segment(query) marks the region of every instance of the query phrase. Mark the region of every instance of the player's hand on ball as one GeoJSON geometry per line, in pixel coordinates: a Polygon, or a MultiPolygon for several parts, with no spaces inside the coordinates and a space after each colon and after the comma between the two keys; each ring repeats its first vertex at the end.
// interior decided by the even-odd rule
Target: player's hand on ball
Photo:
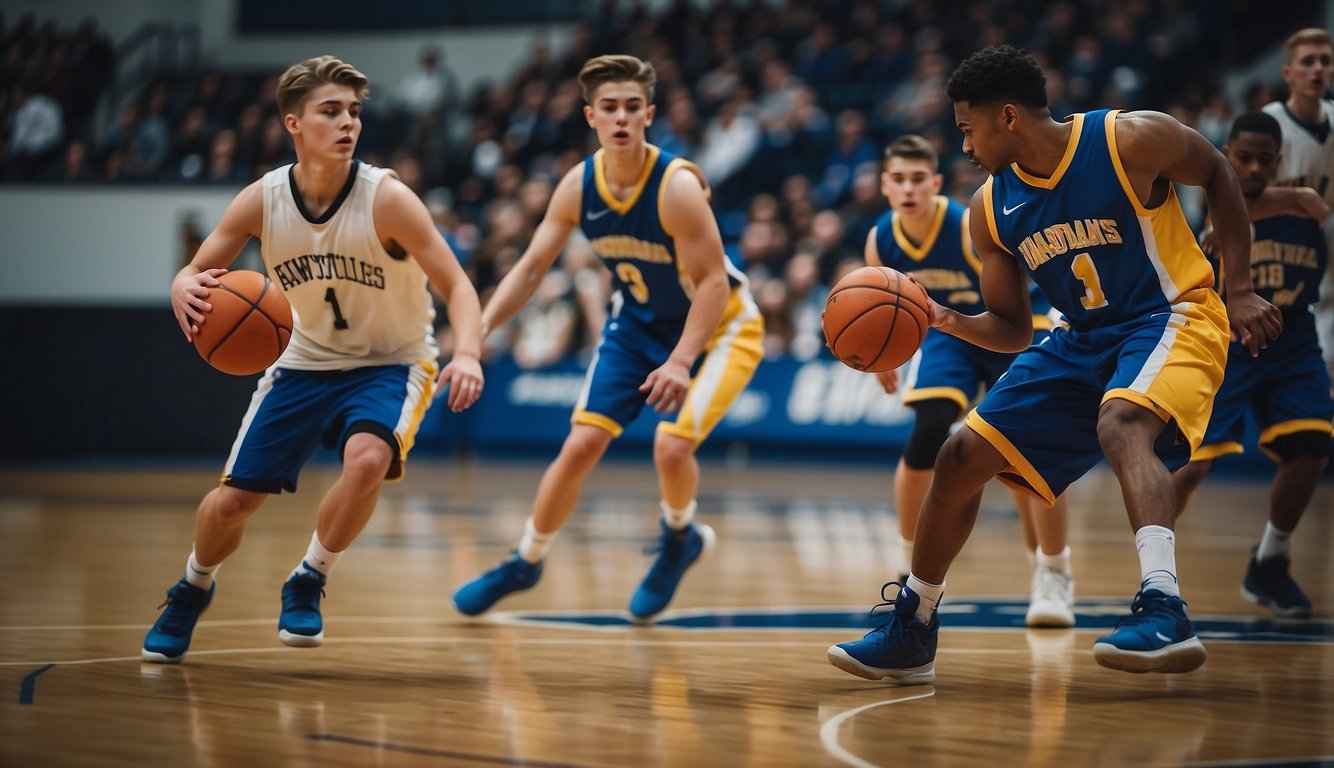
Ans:
{"type": "Polygon", "coordinates": [[[465,355],[455,355],[442,371],[437,382],[437,396],[448,390],[448,407],[455,413],[461,412],[474,404],[481,396],[484,380],[481,365],[477,358],[465,355]]]}
{"type": "Polygon", "coordinates": [[[204,313],[211,311],[213,306],[207,301],[209,289],[219,285],[218,277],[226,273],[228,269],[208,269],[193,275],[178,274],[173,281],[171,296],[174,314],[188,342],[192,342],[199,325],[204,322],[204,313]]]}

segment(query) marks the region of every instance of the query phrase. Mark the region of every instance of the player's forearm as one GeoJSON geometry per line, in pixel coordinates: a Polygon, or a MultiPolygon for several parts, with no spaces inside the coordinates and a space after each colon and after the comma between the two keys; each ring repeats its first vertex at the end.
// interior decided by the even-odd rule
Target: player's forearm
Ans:
{"type": "Polygon", "coordinates": [[[670,357],[691,367],[702,352],[719,325],[729,299],[731,288],[725,274],[721,274],[717,278],[712,277],[698,284],[689,309],[681,336],[670,357]]]}
{"type": "Polygon", "coordinates": [[[534,295],[543,276],[524,264],[522,260],[500,281],[481,314],[481,336],[484,337],[513,318],[534,295]]]}
{"type": "Polygon", "coordinates": [[[1208,207],[1218,241],[1220,258],[1222,262],[1227,293],[1253,292],[1250,270],[1250,254],[1251,238],[1248,210],[1236,176],[1224,158],[1220,155],[1211,178],[1204,187],[1208,207]]]}
{"type": "Polygon", "coordinates": [[[1002,353],[1021,352],[1031,344],[1033,332],[1031,315],[1026,315],[1021,319],[1010,320],[997,313],[988,311],[977,315],[967,315],[937,305],[934,327],[979,347],[1002,353]]]}
{"type": "Polygon", "coordinates": [[[454,340],[454,356],[465,355],[480,359],[482,332],[480,303],[476,292],[471,284],[464,280],[455,285],[446,298],[446,309],[454,340]]]}

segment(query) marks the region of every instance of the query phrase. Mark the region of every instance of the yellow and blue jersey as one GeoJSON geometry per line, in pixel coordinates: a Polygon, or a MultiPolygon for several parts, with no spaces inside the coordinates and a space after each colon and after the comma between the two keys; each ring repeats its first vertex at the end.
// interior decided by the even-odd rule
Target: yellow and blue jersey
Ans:
{"type": "Polygon", "coordinates": [[[984,310],[979,283],[982,265],[972,246],[968,231],[968,208],[943,196],[936,196],[936,215],[927,234],[920,244],[914,244],[904,232],[899,215],[894,211],[887,212],[877,220],[875,242],[878,255],[883,265],[904,273],[911,272],[936,303],[969,315],[979,314],[984,310]]]}
{"type": "Polygon", "coordinates": [[[1247,411],[1253,413],[1260,431],[1258,442],[1264,452],[1277,460],[1270,446],[1279,438],[1304,431],[1330,435],[1334,406],[1330,393],[1330,379],[1324,363],[1311,309],[1318,297],[1318,287],[1329,261],[1321,225],[1312,219],[1285,216],[1267,218],[1254,222],[1255,233],[1251,250],[1251,274],[1256,293],[1283,311],[1284,331],[1254,358],[1238,340],[1230,345],[1223,383],[1216,394],[1213,411],[1201,446],[1191,459],[1195,461],[1210,460],[1222,455],[1242,452],[1247,411]]]}
{"type": "Polygon", "coordinates": [[[1115,144],[1115,110],[1100,110],[1072,116],[1072,135],[1063,157],[1051,178],[1036,177],[1013,165],[987,181],[983,198],[989,228],[996,242],[1025,265],[1044,295],[1075,330],[1107,327],[1169,310],[1190,293],[1214,285],[1213,271],[1199,248],[1170,185],[1166,201],[1151,210],[1143,206],[1131,186],[1115,144]]]}
{"type": "MultiPolygon", "coordinates": [[[[684,170],[695,175],[708,195],[708,185],[702,172],[693,164],[649,144],[646,162],[630,196],[618,201],[607,185],[601,149],[584,163],[580,224],[592,247],[611,272],[613,288],[607,319],[572,417],[574,423],[597,427],[617,436],[642,410],[646,402],[639,388],[651,372],[665,363],[680,339],[693,298],[694,284],[680,263],[672,235],[664,228],[661,217],[668,181],[673,173],[684,170]]],[[[719,250],[732,289],[720,321],[692,372],[689,390],[675,420],[660,422],[658,429],[698,444],[705,439],[749,381],[763,356],[763,321],[744,277],[719,250]]]]}
{"type": "MultiPolygon", "coordinates": [[[[708,193],[707,183],[701,171],[689,161],[648,144],[648,158],[630,197],[620,201],[613,195],[606,181],[603,154],[600,150],[585,160],[580,217],[580,225],[592,248],[611,272],[613,292],[612,315],[620,319],[632,319],[649,328],[683,325],[693,294],[693,283],[678,260],[673,237],[664,228],[661,217],[668,177],[677,171],[686,170],[696,175],[708,193]]],[[[735,288],[744,282],[744,276],[724,259],[731,285],[735,288]]]]}

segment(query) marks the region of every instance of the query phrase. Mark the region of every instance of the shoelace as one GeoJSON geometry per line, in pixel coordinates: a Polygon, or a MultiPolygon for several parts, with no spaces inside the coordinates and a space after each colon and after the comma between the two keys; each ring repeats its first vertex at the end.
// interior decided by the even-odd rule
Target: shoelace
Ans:
{"type": "Polygon", "coordinates": [[[284,594],[284,609],[289,610],[303,609],[308,610],[314,610],[316,606],[316,591],[321,599],[326,596],[323,586],[313,579],[306,579],[298,578],[292,581],[293,588],[284,594]]]}
{"type": "Polygon", "coordinates": [[[884,634],[887,640],[893,640],[904,635],[907,631],[906,623],[897,619],[897,615],[893,610],[898,593],[903,585],[895,580],[882,585],[881,594],[882,602],[874,606],[868,613],[873,616],[885,616],[885,613],[877,614],[878,609],[887,607],[891,609],[885,621],[873,629],[872,633],[884,634]],[[887,596],[886,592],[890,587],[894,587],[893,596],[887,596]]]}
{"type": "Polygon", "coordinates": [[[159,610],[166,608],[160,619],[160,628],[164,633],[179,636],[183,636],[189,623],[188,616],[190,609],[202,601],[198,600],[173,598],[169,592],[167,598],[158,606],[159,610]]]}
{"type": "Polygon", "coordinates": [[[1065,601],[1066,593],[1070,579],[1063,574],[1052,570],[1043,569],[1038,571],[1037,578],[1037,594],[1039,598],[1046,600],[1056,600],[1065,601]]]}
{"type": "Polygon", "coordinates": [[[1125,627],[1137,626],[1152,620],[1150,616],[1150,608],[1152,603],[1161,603],[1166,602],[1161,598],[1144,598],[1141,594],[1137,594],[1132,603],[1130,615],[1122,617],[1116,624],[1116,630],[1125,627]]]}
{"type": "Polygon", "coordinates": [[[675,567],[684,554],[689,530],[687,527],[685,536],[680,532],[672,532],[662,531],[656,544],[643,547],[643,554],[656,554],[660,555],[654,563],[645,579],[646,584],[652,588],[657,589],[668,579],[668,575],[675,567]]]}

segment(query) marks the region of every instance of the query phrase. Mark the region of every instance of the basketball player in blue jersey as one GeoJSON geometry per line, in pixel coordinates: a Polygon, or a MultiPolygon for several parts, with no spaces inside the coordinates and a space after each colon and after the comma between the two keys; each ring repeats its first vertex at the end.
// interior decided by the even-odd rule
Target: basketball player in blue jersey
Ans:
{"type": "Polygon", "coordinates": [[[698,167],[646,143],[645,130],[655,117],[652,102],[655,74],[651,65],[631,55],[608,55],[588,60],[579,74],[587,120],[602,148],[564,176],[526,252],[500,283],[482,315],[483,333],[506,323],[529,300],[575,228],[579,226],[610,271],[614,289],[606,323],[572,418],[572,427],[556,459],[543,474],[526,528],[512,556],[455,591],[454,602],[462,614],[478,615],[507,594],[532,587],[540,577],[547,548],[576,505],[583,482],[610,444],[647,404],[660,413],[678,412],[674,420],[660,422],[654,439],[654,459],[659,479],[662,515],[658,557],[630,601],[629,611],[636,620],[649,620],[667,607],[685,571],[714,546],[714,530],[695,519],[699,469],[694,452],[747,384],[762,356],[763,323],[742,275],[727,262],[710,204],[708,186],[698,167]]]}
{"type": "Polygon", "coordinates": [[[392,173],[354,160],[367,78],[348,64],[328,55],[293,64],[280,78],[275,98],[298,161],[270,172],[240,192],[189,263],[175,277],[171,290],[173,310],[187,340],[208,320],[210,290],[252,237],[260,240],[267,271],[294,308],[294,333],[284,353],[259,381],[217,488],[209,492],[198,507],[194,543],[183,578],[168,591],[165,609],[145,638],[141,655],[149,662],[174,663],[185,658],[196,622],[215,594],[218,567],[240,544],[245,523],[270,494],[296,490],[299,470],[321,442],[340,450],[343,471],[320,502],[316,527],[307,551],[283,586],[278,637],[289,646],[310,647],[322,644],[321,598],[328,574],[374,513],[382,482],[400,478],[419,425],[438,386],[448,386],[450,409],[460,411],[473,404],[482,388],[480,310],[477,294],[419,198],[392,173]],[[436,379],[438,351],[432,329],[435,314],[428,281],[444,296],[456,344],[452,360],[436,379]]]}
{"type": "MultiPolygon", "coordinates": [[[[1329,257],[1321,228],[1324,214],[1317,219],[1281,215],[1254,221],[1255,233],[1251,249],[1250,270],[1255,290],[1282,310],[1284,332],[1255,359],[1233,344],[1229,352],[1223,383],[1215,398],[1213,411],[1201,445],[1187,466],[1173,474],[1179,516],[1219,456],[1243,452],[1246,410],[1252,410],[1260,427],[1259,447],[1278,464],[1270,496],[1269,518],[1262,536],[1247,566],[1242,588],[1242,595],[1284,617],[1308,617],[1313,604],[1289,573],[1292,535],[1312,497],[1330,447],[1334,405],[1311,310],[1329,257]]],[[[1246,200],[1259,200],[1278,170],[1283,133],[1277,119],[1260,111],[1243,114],[1233,123],[1224,152],[1239,178],[1246,200]]]]}
{"type": "Polygon", "coordinates": [[[896,596],[886,621],[862,639],[830,647],[829,662],[859,677],[923,684],[933,679],[939,622],[937,612],[949,565],[963,547],[976,521],[983,485],[994,476],[1038,495],[1048,504],[1105,455],[1120,484],[1139,554],[1142,579],[1129,616],[1093,645],[1095,658],[1106,667],[1136,672],[1186,672],[1204,663],[1205,649],[1195,636],[1176,580],[1171,471],[1183,465],[1201,441],[1226,360],[1229,327],[1253,356],[1282,330],[1280,311],[1254,293],[1250,277],[1245,203],[1228,161],[1201,136],[1162,113],[1089,112],[1056,123],[1048,110],[1044,73],[1033,57],[1008,45],[973,53],[955,70],[947,85],[967,156],[991,175],[970,203],[970,233],[983,265],[981,285],[986,311],[972,317],[932,304],[931,325],[982,347],[1016,352],[1028,345],[1033,325],[1024,268],[1068,324],[1020,355],[941,450],[917,530],[911,574],[896,596]],[[1218,231],[1229,299],[1226,309],[1213,287],[1214,274],[1181,213],[1171,182],[1203,186],[1218,231]]]}
{"type": "MultiPolygon", "coordinates": [[[[939,194],[943,182],[934,148],[921,136],[907,135],[894,140],[885,150],[881,187],[892,208],[868,234],[864,253],[867,264],[887,266],[908,274],[926,289],[933,302],[968,315],[983,311],[979,284],[981,264],[973,249],[967,229],[968,211],[964,206],[939,194]]],[[[952,427],[982,389],[991,388],[1015,358],[1014,354],[989,351],[933,328],[927,332],[920,351],[907,366],[907,387],[901,400],[915,411],[914,427],[894,474],[894,492],[904,564],[911,564],[911,549],[920,508],[932,479],[935,460],[952,427]]],[[[1040,508],[1037,498],[1011,488],[1026,536],[1034,537],[1029,554],[1035,565],[1026,624],[1032,627],[1073,627],[1073,583],[1067,537],[1067,504],[1061,496],[1050,511],[1040,508]]],[[[900,385],[897,369],[876,374],[887,394],[894,394],[900,385]]],[[[1035,342],[1045,337],[1053,323],[1034,306],[1035,342]]]]}

